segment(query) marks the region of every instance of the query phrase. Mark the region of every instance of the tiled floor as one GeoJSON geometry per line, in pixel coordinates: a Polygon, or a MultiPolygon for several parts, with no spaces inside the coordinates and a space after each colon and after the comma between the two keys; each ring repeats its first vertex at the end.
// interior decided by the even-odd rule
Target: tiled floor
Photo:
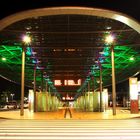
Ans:
{"type": "Polygon", "coordinates": [[[129,110],[128,110],[117,108],[115,117],[112,114],[112,109],[110,108],[108,109],[104,112],[82,112],[76,111],[73,109],[71,109],[72,117],[73,118],[70,118],[70,114],[68,113],[66,114],[66,118],[64,118],[65,111],[64,107],[63,109],[59,109],[58,111],[54,112],[35,112],[37,113],[31,112],[27,109],[24,110],[24,116],[20,116],[20,110],[12,111],[1,111],[0,114],[0,118],[18,119],[47,119],[45,120],[53,119],[123,119],[136,118],[140,118],[140,111],[139,114],[131,114],[129,110]]]}

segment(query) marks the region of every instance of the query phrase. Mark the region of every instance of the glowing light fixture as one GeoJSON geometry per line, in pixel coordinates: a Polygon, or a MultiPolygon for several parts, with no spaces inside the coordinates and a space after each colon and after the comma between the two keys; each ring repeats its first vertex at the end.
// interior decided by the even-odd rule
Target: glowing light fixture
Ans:
{"type": "Polygon", "coordinates": [[[134,57],[130,57],[129,59],[130,61],[134,61],[135,60],[134,57]]]}
{"type": "Polygon", "coordinates": [[[114,39],[114,36],[112,35],[108,35],[107,37],[106,35],[105,42],[109,44],[113,43],[114,39]]]}
{"type": "Polygon", "coordinates": [[[106,29],[109,30],[113,27],[107,26],[106,29]]]}
{"type": "Polygon", "coordinates": [[[31,37],[28,35],[24,35],[22,39],[22,41],[26,44],[30,44],[31,42],[31,37]]]}
{"type": "Polygon", "coordinates": [[[132,78],[129,78],[129,88],[130,96],[130,100],[137,100],[138,98],[138,80],[137,82],[138,79],[134,77],[130,77],[132,78]]]}
{"type": "Polygon", "coordinates": [[[29,92],[29,97],[28,95],[29,103],[29,109],[32,113],[34,109],[34,94],[33,90],[30,89],[29,92]]]}
{"type": "Polygon", "coordinates": [[[5,59],[3,56],[2,61],[6,61],[6,57],[5,59]]]}

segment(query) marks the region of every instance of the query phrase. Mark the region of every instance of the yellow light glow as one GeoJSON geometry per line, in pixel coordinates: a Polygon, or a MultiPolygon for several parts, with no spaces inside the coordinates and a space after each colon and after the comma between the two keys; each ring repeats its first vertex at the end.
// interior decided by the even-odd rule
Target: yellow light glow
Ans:
{"type": "Polygon", "coordinates": [[[130,61],[134,61],[134,57],[130,57],[130,61]]]}
{"type": "Polygon", "coordinates": [[[6,61],[6,57],[5,59],[3,56],[2,61],[6,61]]]}
{"type": "Polygon", "coordinates": [[[115,38],[111,35],[109,35],[105,38],[105,42],[109,44],[112,43],[113,43],[114,39],[115,38]]]}
{"type": "Polygon", "coordinates": [[[34,110],[34,94],[33,90],[29,90],[29,98],[28,96],[29,102],[29,109],[32,113],[34,110]]]}
{"type": "Polygon", "coordinates": [[[138,81],[138,87],[137,85],[138,89],[138,94],[140,91],[140,81],[138,81]]]}
{"type": "Polygon", "coordinates": [[[25,44],[30,44],[31,42],[31,37],[27,35],[23,36],[23,39],[22,39],[25,44]]]}
{"type": "Polygon", "coordinates": [[[81,84],[81,79],[76,80],[78,81],[70,80],[54,80],[54,85],[57,86],[80,86],[81,84]]]}
{"type": "Polygon", "coordinates": [[[54,85],[57,86],[61,86],[62,85],[61,80],[54,80],[54,85]]]}
{"type": "Polygon", "coordinates": [[[103,89],[103,94],[102,92],[103,96],[103,102],[105,109],[108,107],[108,89],[103,89]]]}

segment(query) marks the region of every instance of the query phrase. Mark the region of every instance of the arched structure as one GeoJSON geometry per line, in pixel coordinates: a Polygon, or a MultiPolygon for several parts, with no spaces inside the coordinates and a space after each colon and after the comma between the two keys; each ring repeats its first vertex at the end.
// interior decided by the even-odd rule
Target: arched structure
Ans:
{"type": "Polygon", "coordinates": [[[129,26],[135,30],[140,33],[140,25],[136,20],[129,16],[122,13],[109,10],[99,9],[95,8],[79,7],[57,7],[53,8],[44,8],[32,10],[29,10],[17,13],[7,17],[1,20],[0,21],[0,30],[1,30],[10,25],[18,21],[33,17],[44,16],[57,15],[70,14],[85,15],[96,16],[108,18],[116,20],[121,22],[129,26]]]}
{"type": "MultiPolygon", "coordinates": [[[[17,13],[0,20],[0,31],[3,31],[8,33],[8,30],[5,30],[7,27],[13,24],[14,26],[13,28],[16,28],[16,25],[14,25],[14,23],[18,22],[18,28],[20,25],[19,21],[25,21],[26,23],[26,19],[38,19],[38,17],[42,17],[41,18],[51,16],[67,15],[68,17],[67,25],[65,26],[69,26],[69,16],[73,15],[80,16],[88,16],[93,17],[95,16],[96,18],[91,20],[97,20],[97,16],[98,17],[102,18],[103,21],[105,18],[118,21],[130,27],[131,28],[126,28],[125,32],[133,31],[131,30],[133,29],[138,33],[136,34],[140,33],[140,25],[137,21],[130,17],[124,14],[118,12],[107,10],[94,8],[78,7],[57,7],[53,8],[45,8],[30,10],[17,13]]],[[[80,31],[78,32],[71,30],[71,32],[70,33],[69,29],[62,32],[63,31],[58,30],[58,32],[52,31],[54,32],[48,32],[48,30],[42,34],[48,33],[49,34],[54,34],[59,36],[59,34],[63,35],[62,40],[64,39],[64,42],[67,41],[66,43],[63,43],[63,50],[61,47],[60,51],[67,52],[77,52],[82,50],[76,48],[76,49],[72,47],[69,48],[70,42],[74,40],[76,38],[70,38],[69,34],[75,34],[75,36],[78,34],[82,33],[84,36],[85,32],[87,34],[99,33],[98,34],[105,32],[104,30],[102,31],[98,31],[96,30],[91,33],[89,31],[87,32],[80,31]],[[67,46],[68,46],[66,50],[65,49],[65,45],[68,44],[67,46]],[[67,37],[66,39],[65,37],[65,33],[67,37]],[[70,39],[71,41],[68,40],[70,39]]],[[[99,45],[98,48],[99,50],[93,53],[92,55],[97,53],[98,51],[98,56],[94,56],[94,62],[95,65],[91,64],[89,66],[93,71],[92,71],[94,74],[94,68],[96,64],[95,59],[98,59],[98,63],[101,60],[98,58],[103,58],[106,56],[99,56],[102,50],[106,48],[102,46],[105,44],[102,42],[100,47],[103,49],[99,49],[99,45]]],[[[43,64],[42,65],[48,61],[47,58],[40,56],[42,53],[38,48],[37,52],[38,51],[32,58],[39,57],[43,60],[43,64]],[[34,56],[37,54],[39,56],[34,56]]],[[[85,82],[83,87],[85,88],[89,84],[90,78],[90,74],[86,77],[85,78],[85,82]]],[[[86,37],[90,40],[88,41],[94,42],[92,37],[86,37]]],[[[63,64],[61,67],[68,67],[67,63],[63,64]]],[[[94,46],[89,46],[95,49],[97,44],[95,42],[94,46]]],[[[50,50],[54,53],[55,51],[59,51],[56,46],[57,49],[56,49],[50,50]]],[[[37,45],[36,48],[43,47],[41,45],[43,44],[39,43],[39,47],[37,45]]],[[[115,79],[114,79],[113,80],[113,88],[115,84],[115,79]]],[[[35,65],[34,64],[34,63],[30,61],[31,66],[35,65]]],[[[56,68],[60,67],[58,64],[55,64],[56,68]]],[[[43,72],[41,71],[42,80],[43,78],[43,72]]],[[[88,61],[88,56],[86,56],[86,61],[88,61]]],[[[122,47],[118,47],[118,50],[123,48],[122,47]]],[[[115,73],[114,75],[113,71],[112,77],[114,78],[115,73]]],[[[115,104],[115,96],[114,99],[113,103],[115,104]]],[[[14,33],[18,33],[21,31],[17,31],[14,33]]],[[[104,68],[108,68],[112,68],[107,66],[104,68]]],[[[44,22],[47,19],[43,18],[44,22]]],[[[117,32],[121,32],[123,31],[118,30],[120,31],[115,31],[117,32]]],[[[23,86],[24,85],[24,81],[22,81],[23,86]]],[[[38,44],[37,40],[35,44],[38,44]]],[[[24,75],[22,75],[22,78],[24,78],[24,75]]],[[[51,80],[47,82],[51,83],[51,80]]],[[[52,87],[50,88],[54,89],[56,88],[52,87]]],[[[101,42],[101,37],[99,39],[101,42]]],[[[22,102],[23,100],[23,95],[22,97],[22,102]]],[[[23,61],[22,65],[25,62],[23,61]]],[[[107,75],[110,76],[110,73],[107,75]]],[[[112,91],[115,92],[115,89],[112,91]]],[[[34,32],[35,34],[38,32],[34,32]]],[[[43,39],[40,40],[44,40],[44,36],[43,39]]],[[[49,47],[45,44],[45,46],[49,47]]],[[[25,53],[24,51],[24,55],[25,57],[25,53]]],[[[66,84],[68,83],[66,80],[66,84]]],[[[80,89],[80,93],[82,89],[80,89]]],[[[43,24],[39,25],[42,26],[43,24]]],[[[104,29],[103,27],[101,30],[104,29]]],[[[99,92],[102,92],[102,88],[101,91],[99,92]]],[[[24,26],[23,29],[25,29],[24,26]]],[[[77,41],[79,38],[77,39],[76,37],[77,41]]],[[[82,51],[85,49],[81,48],[83,49],[82,51]]],[[[132,53],[135,54],[135,53],[136,52],[132,53]]],[[[101,76],[100,79],[102,79],[101,76]]],[[[101,84],[100,87],[102,87],[101,84]]],[[[85,46],[84,47],[87,49],[85,46]]],[[[61,75],[63,74],[62,72],[61,75]]],[[[43,79],[42,82],[43,84],[43,79]]],[[[102,99],[101,97],[100,100],[102,99]]],[[[52,49],[51,46],[50,47],[52,49]]]]}

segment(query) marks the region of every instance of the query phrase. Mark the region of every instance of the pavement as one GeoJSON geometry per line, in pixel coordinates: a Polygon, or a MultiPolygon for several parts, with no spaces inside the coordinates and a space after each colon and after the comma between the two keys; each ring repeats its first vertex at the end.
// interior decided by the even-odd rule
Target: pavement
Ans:
{"type": "Polygon", "coordinates": [[[140,140],[140,112],[137,114],[130,114],[130,110],[122,108],[117,108],[115,117],[112,114],[112,108],[109,108],[103,112],[83,112],[77,111],[72,108],[66,110],[66,108],[61,108],[57,111],[53,112],[32,112],[27,109],[24,109],[24,116],[20,116],[20,110],[0,111],[0,140],[140,140]]]}
{"type": "Polygon", "coordinates": [[[70,113],[69,110],[66,114],[66,109],[64,108],[59,108],[59,110],[52,112],[32,112],[27,109],[24,109],[24,115],[22,116],[20,116],[20,110],[14,110],[4,111],[0,111],[0,118],[3,119],[30,119],[34,120],[35,119],[55,120],[67,119],[80,120],[89,120],[96,119],[94,120],[103,119],[129,119],[140,118],[140,112],[137,114],[132,114],[131,115],[130,110],[123,108],[117,108],[116,111],[116,115],[112,115],[112,108],[109,108],[107,109],[103,112],[84,112],[76,111],[75,109],[71,108],[70,109],[70,113]]]}
{"type": "Polygon", "coordinates": [[[135,119],[115,120],[67,120],[45,120],[21,120],[11,119],[13,120],[6,119],[4,120],[0,119],[0,140],[140,140],[140,119],[135,119]]]}

